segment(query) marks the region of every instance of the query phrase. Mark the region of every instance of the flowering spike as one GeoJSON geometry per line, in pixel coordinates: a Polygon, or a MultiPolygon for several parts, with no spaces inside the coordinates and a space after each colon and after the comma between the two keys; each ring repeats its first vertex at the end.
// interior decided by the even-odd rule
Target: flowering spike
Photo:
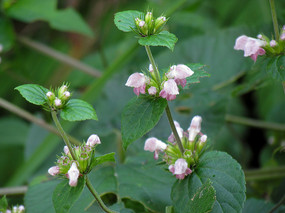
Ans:
{"type": "Polygon", "coordinates": [[[73,162],[72,165],[68,171],[69,184],[72,188],[73,187],[77,186],[78,178],[80,173],[75,162],[73,162]]]}

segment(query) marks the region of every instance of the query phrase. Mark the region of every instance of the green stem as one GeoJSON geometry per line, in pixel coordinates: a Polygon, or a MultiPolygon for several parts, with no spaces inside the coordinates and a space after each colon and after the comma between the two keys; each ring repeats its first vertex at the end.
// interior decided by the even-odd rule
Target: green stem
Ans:
{"type": "Polygon", "coordinates": [[[57,117],[57,115],[56,111],[53,111],[51,112],[53,120],[63,139],[68,148],[71,155],[74,160],[76,160],[76,157],[70,143],[68,138],[59,121],[57,117]]]}
{"type": "Polygon", "coordinates": [[[110,213],[117,213],[117,212],[112,210],[107,207],[101,199],[99,194],[96,191],[92,185],[87,175],[86,177],[86,186],[87,186],[89,190],[92,194],[100,206],[105,212],[110,213]]]}
{"type": "Polygon", "coordinates": [[[168,118],[168,120],[170,125],[173,133],[175,137],[177,143],[181,153],[182,153],[183,156],[184,152],[184,149],[181,141],[176,129],[171,113],[170,108],[169,110],[168,102],[165,110],[168,118]]]}
{"type": "Polygon", "coordinates": [[[160,90],[161,81],[159,72],[155,63],[154,58],[152,54],[149,46],[145,46],[146,51],[150,62],[151,62],[154,72],[156,80],[156,81],[158,84],[160,90]]]}
{"type": "Polygon", "coordinates": [[[241,117],[240,116],[236,116],[227,114],[225,118],[225,119],[227,122],[236,123],[238,124],[250,126],[259,128],[268,129],[276,131],[280,131],[285,132],[285,125],[283,124],[275,123],[271,122],[267,122],[253,119],[241,117]]]}
{"type": "Polygon", "coordinates": [[[267,180],[273,179],[277,179],[285,177],[285,166],[279,166],[281,167],[269,168],[264,168],[260,169],[248,170],[244,171],[245,175],[245,177],[246,181],[267,180]]]}
{"type": "Polygon", "coordinates": [[[0,188],[0,196],[7,195],[16,195],[25,194],[27,192],[28,188],[27,186],[18,186],[14,187],[10,187],[0,188]]]}
{"type": "Polygon", "coordinates": [[[271,11],[273,24],[274,28],[275,36],[275,40],[278,41],[279,39],[279,30],[277,17],[276,13],[275,4],[274,0],[269,0],[271,11]]]}
{"type": "Polygon", "coordinates": [[[277,210],[284,202],[285,204],[285,195],[283,195],[283,196],[279,202],[268,212],[271,213],[275,212],[275,210],[277,210]]]}

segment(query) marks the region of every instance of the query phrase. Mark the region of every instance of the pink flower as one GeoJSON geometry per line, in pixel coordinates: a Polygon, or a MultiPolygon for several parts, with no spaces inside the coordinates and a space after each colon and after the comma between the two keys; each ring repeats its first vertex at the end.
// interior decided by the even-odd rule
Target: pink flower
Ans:
{"type": "Polygon", "coordinates": [[[54,166],[50,168],[49,167],[48,173],[53,176],[54,176],[60,173],[60,170],[58,166],[54,166]]]}
{"type": "Polygon", "coordinates": [[[278,43],[274,40],[271,40],[269,44],[270,44],[271,47],[275,47],[277,44],[278,43]]]}
{"type": "Polygon", "coordinates": [[[261,47],[266,45],[266,42],[262,40],[258,39],[256,39],[243,35],[239,37],[236,40],[235,44],[234,49],[239,50],[243,50],[244,52],[244,56],[246,57],[250,56],[255,62],[258,56],[259,55],[263,55],[265,54],[265,50],[261,47]]]}
{"type": "Polygon", "coordinates": [[[201,126],[202,118],[199,116],[194,116],[192,120],[189,129],[188,127],[189,137],[189,141],[194,141],[194,140],[197,135],[201,130],[201,126]]]}
{"type": "Polygon", "coordinates": [[[145,94],[145,91],[146,85],[149,81],[148,77],[147,77],[142,73],[133,73],[128,79],[125,85],[129,87],[134,87],[134,93],[137,95],[141,94],[145,94]]]}
{"type": "Polygon", "coordinates": [[[68,171],[69,185],[72,187],[78,186],[77,185],[78,178],[80,173],[75,162],[73,162],[69,170],[68,171]]]}
{"type": "Polygon", "coordinates": [[[176,160],[174,165],[170,165],[169,167],[169,171],[171,172],[175,175],[176,175],[177,180],[178,179],[184,179],[187,175],[192,173],[192,171],[189,167],[188,169],[188,164],[185,159],[181,158],[180,158],[176,160]]]}
{"type": "Polygon", "coordinates": [[[205,143],[207,139],[207,135],[202,135],[200,138],[200,142],[205,143]]]}
{"type": "Polygon", "coordinates": [[[283,32],[280,37],[280,40],[284,41],[285,39],[285,32],[283,32]]]}
{"type": "MultiPolygon", "coordinates": [[[[180,126],[180,124],[176,121],[174,121],[175,126],[178,134],[180,138],[180,140],[183,136],[183,130],[180,126]]],[[[168,141],[172,143],[176,142],[175,141],[175,138],[173,133],[173,131],[169,137],[168,136],[168,141]]]]}
{"type": "Polygon", "coordinates": [[[172,79],[174,79],[177,84],[177,85],[181,85],[183,87],[187,84],[186,78],[194,74],[194,72],[187,66],[182,64],[178,64],[177,66],[175,65],[171,67],[169,72],[165,75],[169,78],[172,79]]]}
{"type": "Polygon", "coordinates": [[[149,72],[153,72],[154,71],[153,68],[152,64],[149,64],[149,72]]]}
{"type": "Polygon", "coordinates": [[[100,138],[95,134],[91,134],[93,135],[89,136],[88,141],[87,139],[86,145],[91,146],[89,147],[93,147],[97,144],[101,144],[100,138]]]}
{"type": "Polygon", "coordinates": [[[160,151],[164,151],[167,147],[167,145],[163,142],[154,137],[152,137],[147,139],[144,146],[144,150],[147,151],[154,152],[154,159],[157,160],[158,158],[158,152],[160,151]]]}
{"type": "Polygon", "coordinates": [[[55,106],[59,107],[59,105],[60,107],[62,103],[60,99],[56,97],[54,101],[55,106]]]}
{"type": "Polygon", "coordinates": [[[157,91],[156,87],[152,86],[148,89],[148,93],[151,95],[155,95],[157,92],[157,91]]]}
{"type": "Polygon", "coordinates": [[[65,154],[68,155],[70,154],[69,149],[67,146],[64,146],[64,150],[63,148],[65,154]]]}
{"type": "Polygon", "coordinates": [[[172,79],[167,80],[164,84],[163,91],[162,89],[159,95],[162,97],[167,99],[168,101],[173,100],[174,100],[179,93],[179,92],[176,82],[172,79]]]}

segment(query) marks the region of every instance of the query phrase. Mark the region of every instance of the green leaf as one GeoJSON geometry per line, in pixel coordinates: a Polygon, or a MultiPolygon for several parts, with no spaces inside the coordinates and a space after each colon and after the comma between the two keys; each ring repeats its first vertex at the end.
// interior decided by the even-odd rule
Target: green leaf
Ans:
{"type": "Polygon", "coordinates": [[[188,194],[186,193],[181,194],[187,187],[188,182],[188,178],[185,179],[181,181],[177,181],[174,185],[172,189],[172,194],[171,194],[174,205],[175,212],[178,213],[189,213],[187,212],[196,213],[203,213],[210,212],[212,209],[216,200],[215,191],[210,180],[209,179],[197,190],[192,189],[194,188],[189,188],[188,194]]]}
{"type": "Polygon", "coordinates": [[[6,211],[8,206],[8,203],[5,194],[0,200],[0,211],[6,211]]]}
{"type": "Polygon", "coordinates": [[[205,65],[198,63],[193,63],[191,64],[187,64],[187,66],[189,66],[194,73],[194,74],[186,79],[187,81],[186,88],[190,86],[190,84],[196,83],[200,83],[200,82],[199,78],[208,77],[210,77],[210,74],[205,71],[204,69],[206,65],[205,65]]]}
{"type": "Polygon", "coordinates": [[[27,84],[16,87],[15,89],[19,91],[20,93],[27,101],[36,105],[41,105],[45,104],[47,100],[46,98],[46,94],[49,90],[39,85],[33,84],[27,84]]]}
{"type": "Polygon", "coordinates": [[[78,99],[72,99],[67,103],[66,107],[63,108],[60,114],[60,115],[62,118],[62,119],[70,121],[78,121],[90,119],[98,120],[96,113],[93,107],[88,103],[82,100],[78,99]]]}
{"type": "Polygon", "coordinates": [[[69,186],[69,182],[68,180],[64,180],[56,186],[55,190],[54,190],[52,198],[55,210],[56,210],[56,212],[64,213],[69,211],[72,206],[80,196],[84,188],[85,184],[85,178],[79,178],[78,181],[78,183],[76,187],[73,187],[69,186]]]}
{"type": "Polygon", "coordinates": [[[173,206],[166,206],[165,213],[174,213],[174,211],[173,206]]]}
{"type": "Polygon", "coordinates": [[[177,38],[174,34],[169,33],[168,31],[163,31],[158,34],[144,37],[140,38],[138,42],[139,42],[140,45],[145,46],[165,46],[172,50],[173,51],[175,44],[176,43],[178,39],[177,38]]]}
{"type": "Polygon", "coordinates": [[[127,10],[129,11],[125,11],[116,13],[114,18],[114,22],[118,29],[125,32],[129,32],[136,28],[135,19],[136,18],[143,18],[144,14],[144,13],[138,11],[132,10],[127,10]]]}
{"type": "Polygon", "coordinates": [[[96,166],[103,163],[108,162],[115,162],[115,156],[114,158],[115,153],[113,152],[114,153],[109,153],[102,156],[97,157],[96,156],[93,160],[91,164],[90,169],[91,169],[96,166]]]}
{"type": "Polygon", "coordinates": [[[3,51],[9,50],[13,45],[15,38],[15,36],[12,24],[9,20],[3,17],[1,17],[0,22],[0,44],[4,45],[3,46],[3,51]]]}
{"type": "Polygon", "coordinates": [[[133,142],[141,137],[153,128],[157,124],[161,117],[167,104],[166,99],[158,98],[152,98],[140,96],[132,98],[130,101],[125,107],[122,113],[122,119],[121,124],[122,132],[123,146],[125,149],[133,142]]]}
{"type": "MultiPolygon", "coordinates": [[[[251,198],[246,201],[244,208],[242,212],[245,213],[266,213],[270,212],[270,211],[274,206],[275,205],[267,201],[255,199],[256,198],[251,198]]],[[[283,205],[274,211],[274,213],[280,213],[285,212],[285,206],[283,205]]]]}
{"type": "Polygon", "coordinates": [[[33,22],[39,20],[43,20],[48,22],[52,28],[63,31],[67,31],[80,33],[91,37],[93,36],[93,32],[80,16],[73,8],[69,8],[62,10],[57,10],[57,1],[55,0],[42,1],[34,0],[22,0],[16,2],[10,7],[6,11],[9,16],[22,21],[27,22],[33,22]]]}
{"type": "Polygon", "coordinates": [[[183,202],[176,198],[180,192],[180,197],[187,198],[188,194],[194,191],[195,192],[204,184],[209,180],[211,181],[214,188],[216,192],[216,200],[213,208],[211,212],[216,213],[241,212],[241,210],[245,201],[245,177],[240,165],[230,156],[226,153],[217,151],[206,152],[201,158],[196,168],[193,173],[184,180],[175,184],[172,189],[172,198],[174,202],[174,207],[178,212],[178,209],[183,202]]]}
{"type": "Polygon", "coordinates": [[[267,71],[271,76],[274,79],[282,81],[285,81],[285,56],[283,55],[279,56],[273,57],[268,61],[267,66],[267,71]]]}

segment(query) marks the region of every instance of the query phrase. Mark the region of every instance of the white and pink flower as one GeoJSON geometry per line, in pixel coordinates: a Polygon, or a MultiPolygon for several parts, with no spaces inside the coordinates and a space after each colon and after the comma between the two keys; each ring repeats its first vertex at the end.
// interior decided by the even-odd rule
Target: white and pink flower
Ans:
{"type": "Polygon", "coordinates": [[[86,145],[91,146],[89,147],[93,147],[97,144],[101,144],[100,138],[97,136],[99,135],[93,134],[92,135],[91,134],[87,140],[86,145]]]}
{"type": "Polygon", "coordinates": [[[50,168],[49,167],[48,173],[53,176],[54,176],[60,173],[60,168],[58,166],[54,166],[50,168]]]}
{"type": "Polygon", "coordinates": [[[137,95],[141,94],[145,94],[146,84],[150,83],[149,82],[149,78],[142,73],[133,73],[128,79],[125,85],[129,87],[134,87],[134,93],[137,95]]]}
{"type": "Polygon", "coordinates": [[[175,65],[171,66],[170,71],[166,74],[167,78],[172,79],[174,79],[177,84],[177,85],[181,85],[183,87],[187,84],[186,78],[194,74],[194,72],[187,66],[183,64],[177,64],[179,65],[175,65]]]}
{"type": "Polygon", "coordinates": [[[178,179],[184,179],[187,175],[192,173],[192,171],[189,167],[188,169],[188,164],[185,159],[181,158],[180,158],[176,160],[174,165],[170,165],[169,167],[169,171],[171,172],[175,175],[176,175],[177,180],[178,179]]]}
{"type": "MultiPolygon", "coordinates": [[[[184,133],[183,129],[181,128],[179,123],[176,121],[174,121],[175,126],[180,139],[183,137],[183,133],[184,133]]],[[[168,141],[172,143],[176,142],[175,141],[175,137],[173,133],[173,131],[169,137],[168,136],[168,141]]]]}
{"type": "Polygon", "coordinates": [[[239,37],[236,40],[235,44],[234,49],[239,50],[243,50],[244,52],[244,56],[246,57],[250,56],[255,62],[258,56],[259,55],[263,55],[265,54],[265,50],[262,47],[266,45],[266,42],[262,40],[253,38],[243,35],[239,37]]]}
{"type": "Polygon", "coordinates": [[[175,81],[176,80],[170,79],[168,80],[164,83],[163,89],[161,90],[159,95],[162,97],[167,99],[168,101],[173,100],[177,97],[175,96],[179,94],[179,90],[175,81]]]}
{"type": "Polygon", "coordinates": [[[67,175],[69,179],[69,184],[72,188],[73,187],[77,186],[78,178],[80,173],[75,162],[73,162],[69,170],[68,171],[67,175]]]}
{"type": "Polygon", "coordinates": [[[194,116],[192,120],[189,128],[188,129],[189,136],[188,137],[189,141],[194,141],[194,140],[199,132],[201,131],[201,127],[202,117],[198,116],[194,116]]]}
{"type": "Polygon", "coordinates": [[[154,152],[154,159],[156,160],[158,159],[158,155],[160,151],[164,151],[167,147],[167,145],[163,142],[154,137],[152,137],[147,139],[144,146],[144,150],[147,151],[154,152]]]}

